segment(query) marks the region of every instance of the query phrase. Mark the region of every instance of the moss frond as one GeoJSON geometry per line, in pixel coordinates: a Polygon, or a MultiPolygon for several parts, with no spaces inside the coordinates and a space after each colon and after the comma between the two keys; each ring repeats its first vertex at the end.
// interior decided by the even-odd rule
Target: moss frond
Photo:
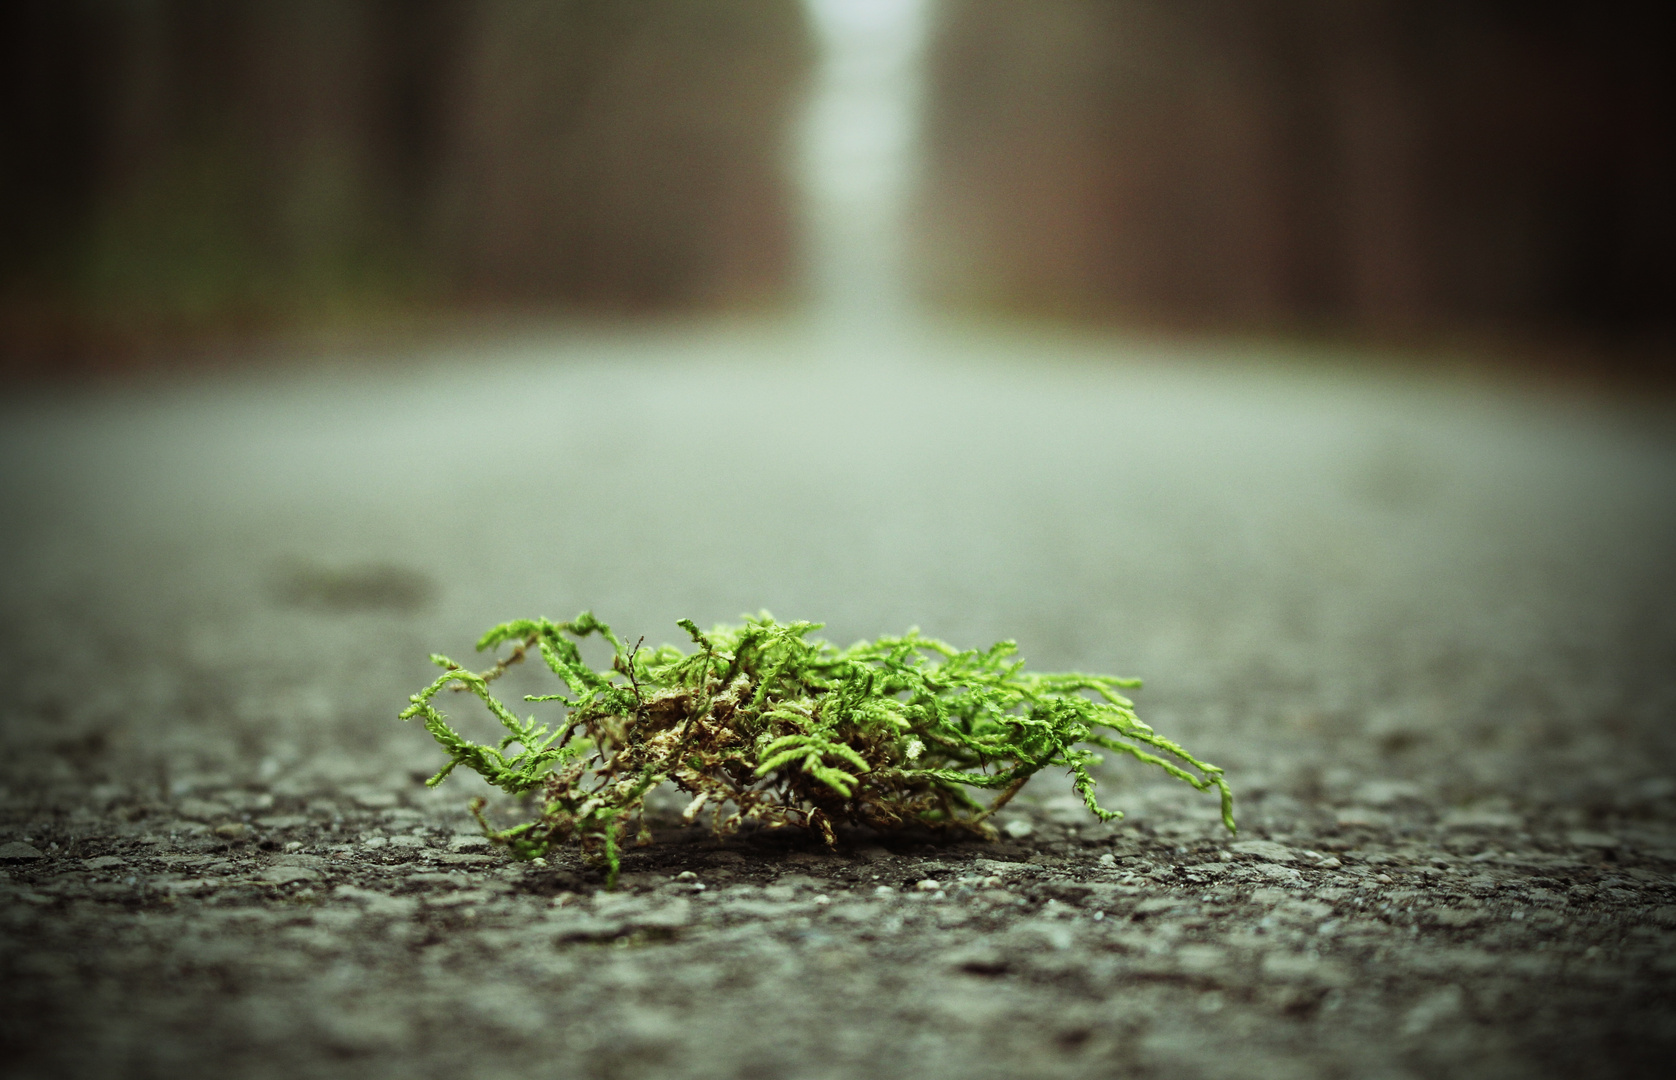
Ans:
{"type": "Polygon", "coordinates": [[[849,823],[888,831],[914,824],[992,836],[985,821],[1042,768],[1064,768],[1092,814],[1104,821],[1122,816],[1099,805],[1090,768],[1101,760],[1091,746],[1127,755],[1200,789],[1220,792],[1224,825],[1233,832],[1232,794],[1220,768],[1204,763],[1139,720],[1123,691],[1140,685],[1136,680],[1077,673],[1027,673],[1011,641],[964,652],[914,631],[842,648],[809,636],[820,623],[779,623],[766,613],[704,632],[688,619],[679,623],[697,649],[631,647],[588,611],[567,622],[519,620],[495,626],[478,641],[479,651],[513,647],[488,671],[473,673],[443,656],[431,657],[445,672],[411,699],[400,719],[419,718],[449,758],[430,785],[463,765],[510,794],[541,792],[537,819],[488,834],[520,858],[535,858],[572,839],[604,862],[614,882],[624,827],[643,816],[645,794],[665,780],[691,794],[689,821],[708,806],[717,833],[733,832],[747,820],[809,828],[835,844],[834,825],[849,823]],[[561,724],[521,720],[490,692],[489,685],[534,648],[568,693],[529,696],[527,702],[560,702],[568,711],[561,724]],[[507,732],[497,745],[478,744],[459,734],[435,703],[449,686],[475,695],[507,732]],[[576,643],[595,633],[614,650],[610,668],[596,672],[585,664],[576,643]],[[987,806],[971,796],[970,788],[1000,790],[987,806]]]}

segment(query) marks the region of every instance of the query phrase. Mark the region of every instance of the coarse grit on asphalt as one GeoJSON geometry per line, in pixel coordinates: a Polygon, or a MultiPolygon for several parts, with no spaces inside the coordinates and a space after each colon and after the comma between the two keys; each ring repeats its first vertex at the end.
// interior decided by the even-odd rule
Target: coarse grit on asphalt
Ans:
{"type": "Polygon", "coordinates": [[[8,659],[0,788],[0,1035],[9,1076],[699,1077],[1562,1077],[1663,1075],[1676,1038],[1676,413],[1669,407],[1342,360],[952,327],[848,357],[781,328],[689,327],[560,335],[417,356],[18,394],[0,408],[0,635],[8,659]],[[477,780],[420,785],[441,760],[423,731],[393,719],[440,650],[458,656],[493,622],[586,609],[647,642],[685,640],[674,620],[730,621],[746,611],[820,620],[841,643],[916,626],[964,647],[1015,637],[1031,667],[1143,675],[1140,716],[1229,772],[1242,832],[1221,835],[1214,800],[1113,762],[1101,798],[1130,816],[1099,826],[1076,805],[1062,776],[1040,775],[1004,815],[994,844],[848,835],[834,852],[800,835],[755,832],[721,842],[665,812],[652,846],[629,850],[617,893],[571,853],[523,866],[487,847],[464,812],[477,780]]]}

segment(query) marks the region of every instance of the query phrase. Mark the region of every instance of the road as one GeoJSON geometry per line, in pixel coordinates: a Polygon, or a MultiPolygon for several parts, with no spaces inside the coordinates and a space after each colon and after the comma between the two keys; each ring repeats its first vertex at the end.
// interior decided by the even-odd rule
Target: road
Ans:
{"type": "Polygon", "coordinates": [[[1293,348],[943,325],[869,342],[822,343],[787,325],[694,325],[566,331],[112,385],[20,392],[0,407],[5,693],[0,836],[5,1041],[22,1075],[691,1076],[1649,1076],[1676,1045],[1676,413],[1667,405],[1293,348]],[[835,855],[778,834],[719,843],[673,827],[631,855],[619,894],[570,856],[532,870],[481,847],[463,810],[472,782],[419,787],[437,751],[393,714],[429,676],[428,653],[462,655],[493,622],[588,608],[630,637],[680,641],[679,617],[709,624],[759,610],[820,621],[842,643],[912,626],[967,647],[1012,637],[1033,667],[1141,675],[1140,715],[1228,772],[1238,798],[1239,838],[1219,834],[1212,800],[1123,766],[1107,766],[1103,792],[1127,820],[1099,827],[1066,802],[1062,777],[1035,780],[997,844],[945,846],[855,838],[835,855]]]}

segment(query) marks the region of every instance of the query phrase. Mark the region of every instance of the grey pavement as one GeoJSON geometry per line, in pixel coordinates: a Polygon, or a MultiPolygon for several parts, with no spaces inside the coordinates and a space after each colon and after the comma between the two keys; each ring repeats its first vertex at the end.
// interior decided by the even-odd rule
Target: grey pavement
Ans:
{"type": "Polygon", "coordinates": [[[702,325],[569,332],[224,374],[20,393],[0,407],[0,630],[8,663],[0,783],[0,1037],[18,1074],[46,1076],[1410,1076],[1649,1076],[1676,1045],[1676,412],[1654,404],[1317,353],[951,326],[850,347],[812,342],[791,326],[702,325]],[[854,838],[836,853],[778,833],[718,841],[672,825],[632,856],[617,894],[572,854],[524,867],[479,843],[463,810],[475,780],[420,787],[438,752],[394,716],[441,650],[462,659],[484,627],[518,615],[569,617],[584,608],[649,643],[756,610],[821,621],[839,642],[917,627],[964,646],[1013,637],[1032,666],[1142,675],[1141,716],[1229,772],[1242,833],[1220,834],[1212,800],[1119,764],[1106,766],[1102,792],[1127,820],[1101,827],[1066,801],[1063,777],[1038,777],[993,845],[854,838]]]}

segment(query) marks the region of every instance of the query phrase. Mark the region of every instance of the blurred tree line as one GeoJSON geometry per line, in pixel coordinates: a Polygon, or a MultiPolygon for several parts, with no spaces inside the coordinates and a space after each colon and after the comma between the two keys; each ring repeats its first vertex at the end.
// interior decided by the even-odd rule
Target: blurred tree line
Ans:
{"type": "MultiPolygon", "coordinates": [[[[63,366],[193,337],[445,312],[559,307],[610,312],[773,307],[798,299],[799,261],[790,143],[813,55],[799,0],[17,0],[0,8],[0,345],[13,366],[63,366]]],[[[1668,4],[1607,0],[941,0],[930,49],[925,142],[914,245],[924,291],[937,303],[1171,326],[1420,334],[1462,328],[1574,337],[1664,356],[1676,331],[1676,46],[1668,4]]]]}
{"type": "Polygon", "coordinates": [[[944,296],[1020,309],[1196,325],[1371,331],[1386,335],[1453,329],[1555,335],[1668,355],[1676,312],[1676,4],[1621,0],[947,0],[934,62],[924,265],[931,287],[944,296]]]}
{"type": "Polygon", "coordinates": [[[784,295],[793,240],[783,145],[808,59],[801,9],[795,0],[23,0],[0,13],[0,339],[45,363],[205,331],[275,328],[441,306],[514,307],[557,304],[614,310],[771,303],[784,295]]]}

